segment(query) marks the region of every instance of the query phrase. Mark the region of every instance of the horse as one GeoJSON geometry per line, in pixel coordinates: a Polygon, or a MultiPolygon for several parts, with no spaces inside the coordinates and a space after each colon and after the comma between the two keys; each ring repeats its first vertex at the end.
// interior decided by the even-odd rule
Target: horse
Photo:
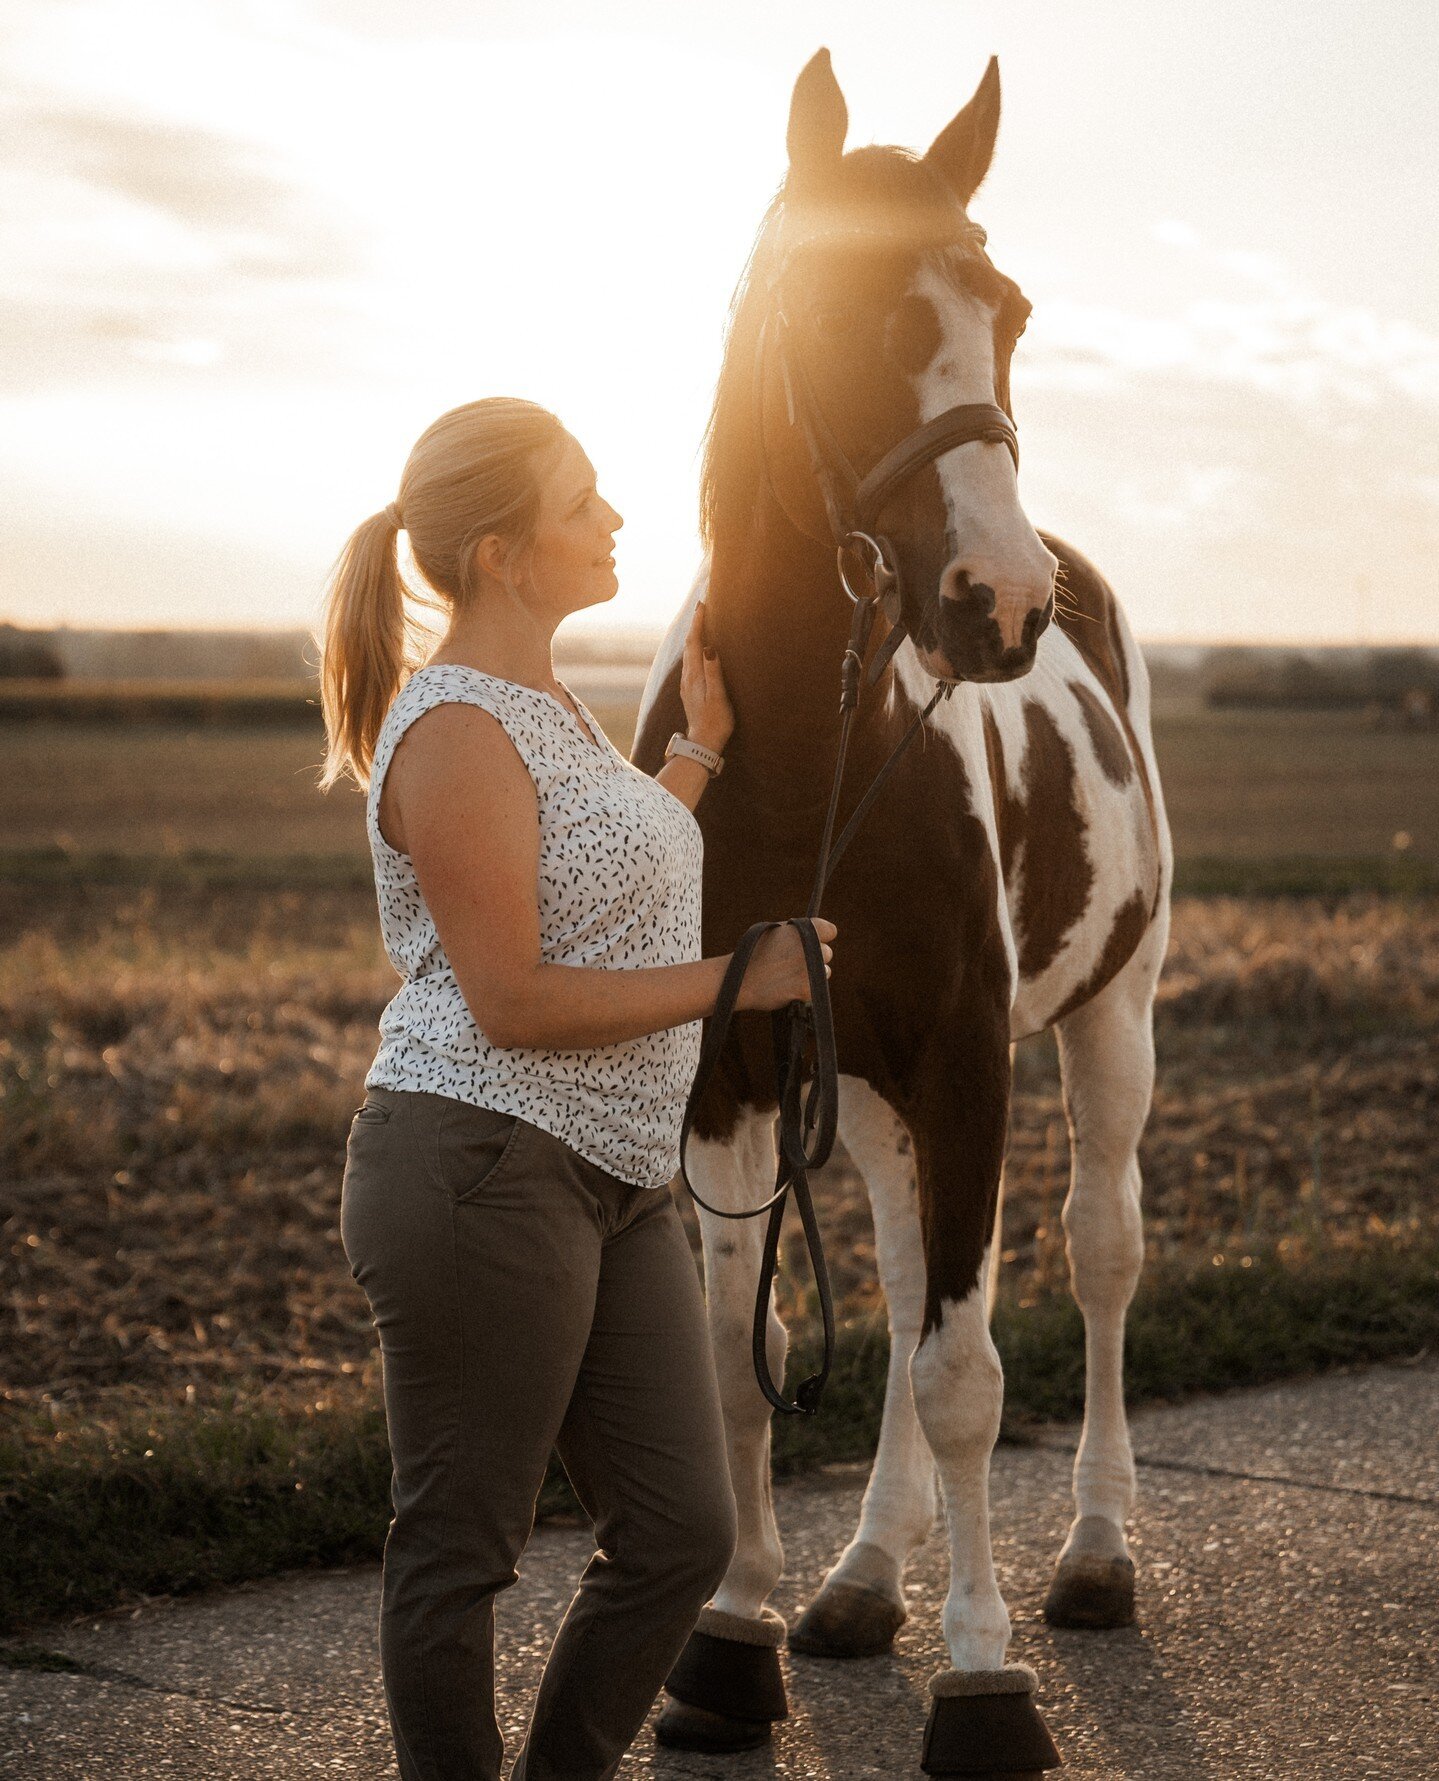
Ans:
{"type": "MultiPolygon", "coordinates": [[[[1074,1515],[1044,1606],[1052,1624],[1110,1628],[1133,1620],[1135,1574],[1124,1531],[1136,1494],[1122,1383],[1123,1330],[1143,1256],[1137,1147],[1154,1089],[1152,1005],[1168,932],[1172,853],[1150,731],[1147,670],[1113,590],[1079,550],[1032,526],[1020,503],[1016,461],[997,435],[946,448],[892,490],[880,515],[901,591],[874,636],[902,622],[908,633],[854,715],[843,812],[943,682],[952,683],[837,863],[822,910],[838,927],[831,991],[840,1078],[839,1132],[869,1194],[891,1346],[881,1432],[855,1535],[792,1630],[767,1603],[784,1569],[768,1474],[771,1410],[755,1383],[748,1328],[761,1265],[762,1224],[701,1216],[704,1276],[741,1532],[732,1565],[671,1675],[657,1732],[663,1743],[718,1752],[761,1744],[787,1710],[777,1646],[841,1658],[883,1652],[906,1617],[902,1573],[932,1529],[941,1486],[951,1558],[942,1629],[949,1662],[933,1680],[922,1765],[928,1773],[1036,1773],[1059,1762],[1034,1699],[1034,1671],[1005,1661],[1011,1623],[993,1571],[988,1510],[989,1459],[1000,1426],[1003,1380],[991,1326],[1014,1043],[1051,1027],[1057,1035],[1072,1161],[1063,1217],[1072,1287],[1085,1323],[1086,1409],[1073,1475],[1074,1515]]],[[[802,911],[818,847],[839,730],[838,670],[850,627],[827,495],[813,452],[816,424],[861,476],[900,441],[959,404],[996,404],[1012,422],[1009,366],[1031,305],[993,261],[968,208],[993,159],[1000,104],[997,62],[924,155],[879,144],[845,152],[848,107],[823,50],[795,81],[787,131],[788,166],[735,292],[700,472],[706,562],[656,655],[643,697],[631,759],[652,774],[682,717],[679,656],[697,599],[721,659],[736,719],[725,768],[702,799],[704,952],[729,950],[749,924],[802,911]]],[[[739,1016],[692,1125],[687,1172],[705,1199],[728,1211],[758,1204],[773,1186],[775,1090],[767,1017],[739,1016]]],[[[780,1379],[788,1336],[771,1299],[763,1346],[780,1379]]]]}

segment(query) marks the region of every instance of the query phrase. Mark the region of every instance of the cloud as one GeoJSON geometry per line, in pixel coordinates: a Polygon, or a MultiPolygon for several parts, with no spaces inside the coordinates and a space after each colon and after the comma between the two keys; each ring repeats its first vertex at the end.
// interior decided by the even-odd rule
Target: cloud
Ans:
{"type": "Polygon", "coordinates": [[[1121,378],[1137,383],[1157,374],[1261,392],[1315,412],[1335,405],[1371,409],[1398,396],[1427,407],[1439,406],[1439,336],[1369,308],[1334,304],[1305,289],[1275,257],[1267,253],[1207,247],[1189,225],[1170,219],[1154,224],[1150,235],[1162,245],[1192,256],[1198,267],[1239,287],[1237,294],[1196,298],[1167,317],[1058,298],[1038,306],[1016,372],[1016,383],[1033,387],[1094,387],[1121,378]]]}
{"type": "Polygon", "coordinates": [[[366,236],[358,221],[320,193],[286,176],[273,151],[256,141],[191,124],[83,103],[61,105],[30,97],[10,105],[0,185],[0,387],[14,391],[101,377],[139,365],[202,369],[227,360],[249,374],[320,374],[345,362],[356,319],[356,291],[366,269],[366,236]]]}
{"type": "Polygon", "coordinates": [[[343,275],[360,269],[350,236],[278,170],[260,144],[168,120],[87,109],[41,108],[21,115],[19,149],[54,177],[61,175],[158,211],[182,227],[210,237],[225,250],[232,269],[251,276],[306,278],[343,275]]]}

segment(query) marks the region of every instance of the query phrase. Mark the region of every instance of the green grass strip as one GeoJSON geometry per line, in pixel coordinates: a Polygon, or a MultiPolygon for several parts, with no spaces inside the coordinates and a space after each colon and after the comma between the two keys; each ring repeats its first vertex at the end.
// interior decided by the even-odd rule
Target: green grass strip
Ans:
{"type": "MultiPolygon", "coordinates": [[[[0,1633],[12,1635],[52,1617],[100,1611],[150,1594],[178,1594],[304,1566],[326,1566],[379,1557],[389,1517],[390,1461],[380,1406],[291,1417],[237,1398],[209,1408],[163,1410],[108,1430],[73,1418],[14,1417],[0,1444],[0,1633]]],[[[1263,1382],[1347,1364],[1413,1355],[1439,1340],[1439,1244],[1331,1254],[1298,1269],[1270,1257],[1183,1273],[1164,1269],[1147,1275],[1127,1324],[1127,1388],[1132,1404],[1263,1382]]],[[[878,1435],[889,1348],[879,1320],[846,1325],[820,1416],[776,1418],[773,1463],[782,1476],[871,1455],[878,1435]]],[[[1083,1370],[1081,1317],[1065,1294],[1023,1309],[1001,1300],[994,1325],[1006,1372],[1006,1433],[1019,1439],[1035,1421],[1077,1417],[1082,1410],[1083,1370]]],[[[562,1474],[554,1467],[541,1496],[540,1515],[575,1507],[562,1474]]],[[[817,1342],[809,1333],[794,1344],[788,1374],[791,1389],[817,1359],[817,1342]]],[[[14,1645],[0,1660],[26,1662],[14,1645]]]]}

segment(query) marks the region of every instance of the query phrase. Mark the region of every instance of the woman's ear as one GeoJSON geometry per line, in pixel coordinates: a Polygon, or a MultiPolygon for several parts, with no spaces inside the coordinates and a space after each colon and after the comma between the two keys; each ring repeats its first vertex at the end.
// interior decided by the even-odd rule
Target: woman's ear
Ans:
{"type": "Polygon", "coordinates": [[[474,570],[497,580],[504,580],[507,547],[498,534],[488,534],[477,542],[472,548],[472,562],[474,570]]]}

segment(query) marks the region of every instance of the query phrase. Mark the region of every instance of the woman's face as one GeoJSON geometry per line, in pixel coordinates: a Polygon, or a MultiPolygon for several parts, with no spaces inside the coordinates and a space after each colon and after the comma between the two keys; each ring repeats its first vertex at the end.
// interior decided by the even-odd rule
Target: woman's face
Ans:
{"type": "Polygon", "coordinates": [[[539,514],[534,542],[527,558],[527,579],[541,603],[558,617],[612,599],[618,587],[613,555],[614,533],[624,524],[621,515],[598,494],[593,466],[577,441],[567,434],[550,457],[541,477],[539,514]]]}

